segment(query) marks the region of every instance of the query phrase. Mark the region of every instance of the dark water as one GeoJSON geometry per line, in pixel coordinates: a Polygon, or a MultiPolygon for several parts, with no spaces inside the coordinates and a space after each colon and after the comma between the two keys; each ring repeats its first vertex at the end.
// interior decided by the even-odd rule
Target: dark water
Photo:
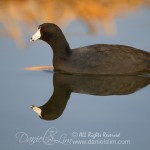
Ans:
{"type": "MultiPolygon", "coordinates": [[[[1,76],[0,74],[1,80],[0,86],[1,92],[0,97],[1,107],[0,111],[1,119],[1,126],[0,131],[1,135],[0,146],[3,149],[31,149],[77,149],[75,148],[82,149],[84,148],[89,149],[126,149],[148,149],[150,146],[149,138],[150,132],[150,121],[149,117],[150,113],[150,85],[149,87],[150,77],[140,77],[128,76],[124,77],[116,76],[81,76],[69,75],[40,71],[25,71],[21,68],[32,66],[47,65],[52,64],[52,53],[48,45],[41,41],[31,44],[27,51],[21,51],[21,49],[16,46],[14,42],[7,38],[1,38],[0,42],[1,46],[0,56],[1,76]],[[43,111],[41,118],[29,107],[32,105],[41,106],[43,111]],[[129,142],[122,144],[109,144],[113,140],[124,142],[129,142]],[[76,141],[83,142],[88,142],[83,144],[72,143],[76,141]],[[110,134],[117,137],[108,137],[110,134]]],[[[150,33],[150,21],[149,19],[150,11],[146,10],[142,10],[125,18],[117,20],[117,35],[111,37],[107,37],[103,35],[91,36],[84,34],[80,36],[74,36],[70,34],[67,34],[67,30],[79,32],[84,31],[84,28],[77,22],[72,23],[69,28],[64,31],[72,48],[97,43],[108,43],[128,45],[149,51],[150,51],[150,45],[149,41],[150,33]]]]}

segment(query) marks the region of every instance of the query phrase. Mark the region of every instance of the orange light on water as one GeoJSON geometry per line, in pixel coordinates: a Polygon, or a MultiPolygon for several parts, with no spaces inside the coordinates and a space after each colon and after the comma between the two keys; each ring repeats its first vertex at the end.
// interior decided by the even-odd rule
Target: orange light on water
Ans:
{"type": "Polygon", "coordinates": [[[97,23],[102,25],[106,32],[106,33],[111,34],[115,31],[115,21],[116,17],[126,14],[137,9],[142,6],[149,6],[150,0],[7,0],[3,1],[0,1],[0,36],[8,35],[14,38],[15,40],[20,41],[23,39],[24,30],[22,28],[25,26],[26,29],[37,26],[44,22],[52,22],[58,24],[59,26],[67,24],[73,20],[78,19],[86,23],[90,32],[95,32],[97,23]]]}

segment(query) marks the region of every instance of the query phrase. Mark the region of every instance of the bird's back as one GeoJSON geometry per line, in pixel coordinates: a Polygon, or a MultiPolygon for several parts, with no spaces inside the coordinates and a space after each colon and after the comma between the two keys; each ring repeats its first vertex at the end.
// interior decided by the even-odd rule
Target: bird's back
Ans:
{"type": "Polygon", "coordinates": [[[92,45],[84,47],[77,48],[72,50],[72,54],[71,55],[68,59],[69,59],[67,64],[64,64],[67,66],[63,69],[65,70],[66,67],[67,72],[81,73],[96,74],[129,74],[150,70],[150,53],[132,47],[120,45],[114,45],[98,44],[96,45],[92,45]]]}

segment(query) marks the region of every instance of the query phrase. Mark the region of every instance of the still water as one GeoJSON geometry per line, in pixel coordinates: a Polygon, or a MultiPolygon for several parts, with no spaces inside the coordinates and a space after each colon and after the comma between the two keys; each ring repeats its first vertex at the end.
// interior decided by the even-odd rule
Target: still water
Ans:
{"type": "MultiPolygon", "coordinates": [[[[150,77],[140,77],[128,76],[124,77],[118,76],[83,76],[62,74],[45,71],[26,71],[22,68],[33,66],[42,66],[52,64],[52,51],[48,45],[41,41],[31,43],[27,49],[23,51],[10,39],[1,37],[0,41],[1,49],[0,53],[1,80],[0,87],[1,91],[0,98],[1,107],[0,112],[1,120],[0,137],[0,147],[3,149],[47,149],[84,149],[82,148],[91,149],[125,149],[148,149],[150,145],[149,137],[150,133],[150,86],[150,77]],[[42,109],[42,113],[40,117],[30,108],[33,105],[37,106],[42,109]],[[111,144],[112,141],[122,142],[125,144],[111,144]]],[[[117,34],[109,37],[102,33],[95,36],[90,36],[85,33],[84,25],[77,21],[70,24],[70,26],[64,30],[66,37],[72,48],[99,43],[105,43],[129,45],[143,50],[150,51],[150,45],[149,41],[150,37],[150,11],[142,9],[122,19],[117,19],[117,34]],[[81,34],[69,34],[68,32],[83,33],[81,34]]]]}

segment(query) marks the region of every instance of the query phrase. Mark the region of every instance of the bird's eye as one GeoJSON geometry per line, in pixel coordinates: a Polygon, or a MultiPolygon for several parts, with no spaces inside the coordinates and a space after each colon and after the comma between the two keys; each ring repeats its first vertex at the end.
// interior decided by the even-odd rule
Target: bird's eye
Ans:
{"type": "Polygon", "coordinates": [[[46,32],[46,27],[41,27],[41,31],[46,32]]]}
{"type": "Polygon", "coordinates": [[[37,28],[41,30],[39,31],[46,32],[46,27],[42,27],[41,25],[37,28]]]}

